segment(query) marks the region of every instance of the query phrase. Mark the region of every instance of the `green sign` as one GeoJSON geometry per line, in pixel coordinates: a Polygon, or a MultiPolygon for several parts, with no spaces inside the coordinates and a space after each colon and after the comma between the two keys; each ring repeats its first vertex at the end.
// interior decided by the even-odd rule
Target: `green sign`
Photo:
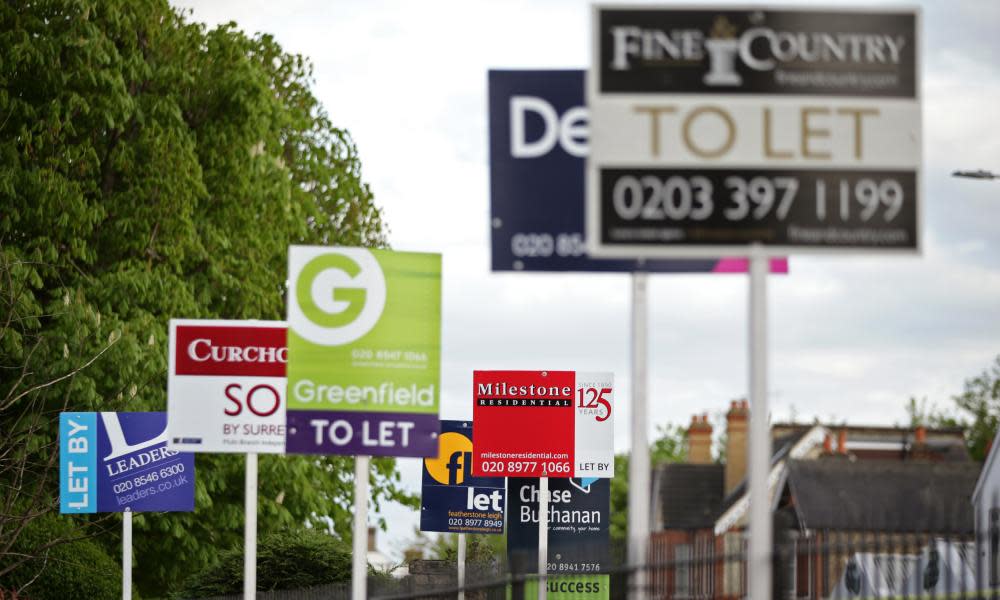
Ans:
{"type": "MultiPolygon", "coordinates": [[[[547,597],[552,600],[583,600],[587,599],[596,600],[608,600],[610,596],[610,575],[595,574],[591,575],[548,576],[547,581],[547,597]]],[[[532,600],[538,598],[538,580],[533,579],[525,582],[524,587],[524,600],[532,600]]],[[[508,599],[512,594],[508,593],[508,599]]]]}
{"type": "Polygon", "coordinates": [[[439,427],[440,365],[441,255],[359,248],[291,246],[289,250],[287,402],[286,445],[287,452],[331,454],[405,456],[436,456],[439,427]]]}

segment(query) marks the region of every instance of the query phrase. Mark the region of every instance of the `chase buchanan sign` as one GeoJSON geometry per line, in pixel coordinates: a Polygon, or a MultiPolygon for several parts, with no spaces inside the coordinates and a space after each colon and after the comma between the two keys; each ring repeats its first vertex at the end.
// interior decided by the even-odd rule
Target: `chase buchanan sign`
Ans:
{"type": "Polygon", "coordinates": [[[592,254],[610,257],[708,256],[744,252],[746,244],[760,244],[772,255],[803,249],[919,251],[921,135],[919,68],[919,13],[912,10],[858,11],[815,11],[732,8],[684,10],[598,6],[593,13],[593,57],[588,83],[588,102],[591,112],[591,160],[588,164],[587,235],[592,254]]]}
{"type": "MultiPolygon", "coordinates": [[[[609,569],[610,479],[600,478],[550,479],[548,501],[548,548],[546,585],[550,598],[607,599],[610,594],[610,576],[601,573],[609,569]]],[[[538,478],[508,478],[509,503],[507,540],[508,562],[513,573],[537,573],[539,504],[541,493],[538,478]]],[[[537,582],[526,584],[525,598],[537,598],[537,582]]]]}
{"type": "Polygon", "coordinates": [[[423,457],[437,454],[440,367],[441,255],[357,248],[291,246],[289,252],[287,403],[286,452],[304,453],[423,457]]]}
{"type": "Polygon", "coordinates": [[[560,478],[579,477],[611,477],[613,473],[613,425],[614,405],[613,374],[566,371],[474,371],[473,410],[476,441],[473,451],[473,474],[479,476],[544,476],[560,478]]]}
{"type": "Polygon", "coordinates": [[[506,502],[505,478],[499,477],[477,477],[472,474],[473,427],[471,421],[441,421],[441,434],[439,438],[439,450],[436,456],[424,458],[423,463],[420,524],[420,531],[429,532],[495,534],[503,534],[506,502]]]}

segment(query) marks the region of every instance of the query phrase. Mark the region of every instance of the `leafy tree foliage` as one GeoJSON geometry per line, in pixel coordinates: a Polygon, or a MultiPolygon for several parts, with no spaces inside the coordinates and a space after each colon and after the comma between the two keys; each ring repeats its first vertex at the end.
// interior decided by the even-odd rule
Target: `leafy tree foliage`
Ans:
{"type": "MultiPolygon", "coordinates": [[[[333,583],[341,583],[350,581],[352,570],[351,550],[344,543],[329,535],[315,530],[294,530],[275,533],[262,537],[258,545],[258,590],[298,589],[333,583]]],[[[243,586],[243,549],[233,549],[223,553],[218,562],[189,577],[178,597],[208,597],[242,593],[243,586]]]]}
{"type": "Polygon", "coordinates": [[[926,398],[910,397],[905,408],[910,426],[915,427],[919,425],[934,427],[960,427],[964,429],[966,442],[970,456],[975,460],[984,461],[1000,424],[1000,355],[990,366],[977,375],[965,380],[963,392],[952,397],[955,409],[940,408],[926,398]]]}
{"type": "Polygon", "coordinates": [[[1000,356],[998,356],[990,366],[979,374],[966,380],[963,392],[953,398],[957,406],[966,418],[962,420],[966,429],[966,439],[970,453],[976,460],[985,460],[988,449],[997,432],[1000,421],[1000,356]]]}
{"type": "MultiPolygon", "coordinates": [[[[0,427],[0,557],[8,554],[28,522],[58,508],[54,454],[60,410],[166,410],[167,325],[169,317],[283,319],[287,245],[296,243],[384,246],[385,226],[362,174],[356,148],[348,133],[334,126],[311,91],[311,65],[305,58],[285,53],[269,35],[248,36],[231,24],[209,30],[160,0],[18,0],[0,4],[0,427]],[[13,505],[32,507],[14,515],[13,505]]],[[[187,574],[219,560],[221,550],[240,544],[243,515],[243,458],[238,456],[198,455],[194,514],[140,514],[135,516],[136,580],[144,595],[161,595],[187,574]]],[[[263,533],[308,525],[350,538],[352,459],[337,457],[263,457],[260,463],[260,528],[263,533]]],[[[415,503],[400,487],[393,461],[375,459],[372,478],[375,504],[391,500],[415,503]]],[[[117,536],[101,535],[95,539],[117,554],[117,536]]]]}
{"type": "Polygon", "coordinates": [[[0,557],[0,565],[14,561],[19,554],[30,553],[34,557],[0,580],[0,598],[17,597],[19,590],[26,588],[30,590],[26,596],[35,600],[64,600],[70,598],[86,598],[96,600],[114,600],[121,597],[121,582],[122,576],[120,564],[92,539],[87,539],[70,518],[54,514],[47,514],[29,522],[6,557],[0,557]],[[66,540],[62,543],[50,545],[54,540],[66,540]]]}
{"type": "MultiPolygon", "coordinates": [[[[627,538],[628,520],[628,495],[630,490],[629,479],[629,453],[622,453],[615,456],[615,473],[611,483],[611,504],[610,537],[614,543],[624,543],[627,538]]],[[[650,446],[650,463],[653,468],[661,464],[681,462],[685,461],[688,453],[686,430],[680,426],[669,424],[665,426],[658,426],[657,437],[650,446]]]]}

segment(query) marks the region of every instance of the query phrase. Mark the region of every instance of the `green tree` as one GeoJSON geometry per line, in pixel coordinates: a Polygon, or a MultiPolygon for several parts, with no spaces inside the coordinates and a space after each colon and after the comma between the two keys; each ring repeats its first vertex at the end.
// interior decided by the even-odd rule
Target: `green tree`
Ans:
{"type": "Polygon", "coordinates": [[[955,422],[961,423],[965,429],[966,441],[971,455],[977,460],[985,460],[988,447],[996,434],[1000,418],[1000,355],[980,374],[965,380],[963,392],[952,398],[961,413],[955,422]]]}
{"type": "MultiPolygon", "coordinates": [[[[627,537],[628,519],[628,495],[630,490],[629,479],[629,453],[622,453],[615,456],[615,472],[611,484],[611,506],[610,537],[614,543],[624,543],[627,537]]],[[[657,427],[657,437],[650,446],[650,463],[653,468],[662,464],[684,462],[687,456],[687,433],[685,428],[669,424],[657,427]]]]}
{"type": "MultiPolygon", "coordinates": [[[[341,541],[327,534],[313,530],[294,530],[268,534],[261,538],[258,547],[258,590],[273,590],[298,589],[327,584],[349,582],[352,570],[351,550],[341,541]]],[[[243,554],[240,548],[221,553],[220,560],[188,578],[177,596],[198,598],[242,593],[243,582],[243,554]]]]}
{"type": "MultiPolygon", "coordinates": [[[[60,410],[164,410],[169,317],[283,319],[287,245],[294,243],[385,246],[385,226],[362,174],[356,148],[348,133],[335,127],[312,93],[311,65],[306,58],[285,53],[270,35],[247,36],[231,24],[209,30],[160,0],[16,0],[0,5],[0,353],[0,507],[29,506],[0,516],[0,555],[8,555],[27,523],[58,508],[54,455],[60,410]]],[[[243,458],[238,456],[198,455],[194,514],[140,514],[135,517],[136,581],[145,596],[162,595],[187,574],[218,561],[222,550],[240,545],[243,516],[243,458]]],[[[309,526],[350,538],[352,459],[340,457],[261,457],[260,533],[309,526]]],[[[374,502],[398,501],[413,505],[416,500],[400,488],[394,462],[373,460],[374,502]]],[[[119,541],[113,533],[94,538],[115,556],[119,541]]],[[[19,567],[15,561],[5,563],[8,574],[19,567]]]]}

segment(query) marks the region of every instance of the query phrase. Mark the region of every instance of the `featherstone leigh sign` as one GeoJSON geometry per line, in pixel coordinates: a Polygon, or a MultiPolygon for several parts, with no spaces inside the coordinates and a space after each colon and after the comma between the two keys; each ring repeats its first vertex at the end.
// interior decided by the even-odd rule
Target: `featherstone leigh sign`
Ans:
{"type": "Polygon", "coordinates": [[[421,457],[437,455],[440,361],[441,255],[359,248],[290,246],[289,253],[287,403],[286,451],[302,453],[421,457]]]}
{"type": "Polygon", "coordinates": [[[919,250],[921,135],[919,69],[919,13],[912,11],[815,11],[730,8],[688,10],[599,6],[593,12],[593,58],[588,80],[591,137],[588,170],[587,234],[592,255],[610,257],[687,257],[745,253],[746,244],[759,244],[770,256],[798,250],[919,250]]]}
{"type": "Polygon", "coordinates": [[[612,477],[614,469],[613,440],[614,391],[612,373],[580,373],[572,371],[475,371],[473,382],[475,444],[473,448],[473,476],[568,477],[612,477]]]}
{"type": "Polygon", "coordinates": [[[234,452],[283,453],[285,444],[285,373],[287,358],[285,322],[270,321],[171,320],[168,389],[168,445],[173,449],[207,452],[234,452]]]}
{"type": "Polygon", "coordinates": [[[442,420],[438,455],[423,459],[420,531],[429,532],[495,534],[503,534],[506,492],[504,477],[477,477],[472,474],[472,422],[442,420]]]}

